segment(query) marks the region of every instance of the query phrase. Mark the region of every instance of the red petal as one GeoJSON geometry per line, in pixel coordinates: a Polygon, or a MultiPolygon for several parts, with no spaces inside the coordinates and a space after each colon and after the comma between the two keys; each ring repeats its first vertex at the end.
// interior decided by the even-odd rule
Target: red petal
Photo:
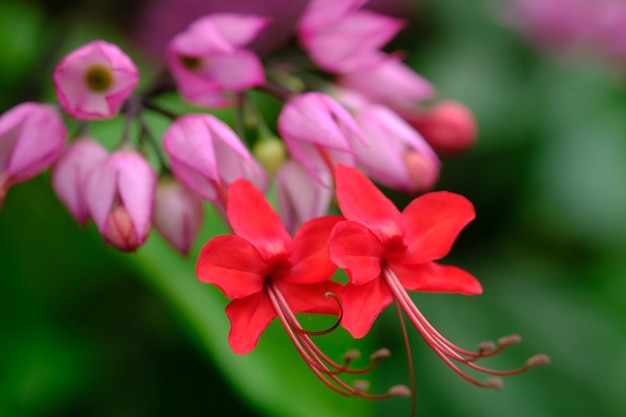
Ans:
{"type": "Polygon", "coordinates": [[[482,287],[478,280],[471,274],[459,268],[452,266],[438,264],[434,262],[427,262],[427,263],[416,265],[405,265],[393,264],[390,266],[392,270],[396,275],[405,289],[417,291],[432,292],[458,293],[468,295],[474,295],[482,293],[482,287]]]}
{"type": "Polygon", "coordinates": [[[340,216],[325,216],[325,217],[314,219],[302,225],[297,232],[294,238],[291,251],[290,259],[292,266],[289,277],[285,277],[285,281],[296,283],[313,283],[326,281],[333,275],[337,268],[335,264],[330,260],[328,247],[330,235],[333,228],[338,222],[344,219],[340,216]]]}
{"type": "Polygon", "coordinates": [[[340,267],[345,269],[352,283],[358,285],[364,284],[379,276],[380,272],[381,257],[383,253],[383,246],[379,240],[368,228],[361,224],[353,221],[344,221],[337,224],[330,235],[329,250],[331,260],[340,267]]]}
{"type": "Polygon", "coordinates": [[[360,285],[347,284],[343,289],[340,296],[344,313],[342,321],[342,326],[355,338],[361,338],[365,336],[371,327],[374,321],[381,311],[391,303],[393,299],[390,291],[385,282],[381,279],[376,279],[366,284],[360,285]]]}
{"type": "Polygon", "coordinates": [[[457,194],[446,192],[434,192],[420,196],[406,207],[402,214],[405,232],[405,242],[409,245],[407,253],[411,263],[420,263],[442,258],[448,253],[461,230],[471,221],[475,218],[475,213],[472,203],[462,196],[457,194]]]}
{"type": "Polygon", "coordinates": [[[285,297],[293,312],[298,313],[309,313],[330,314],[337,315],[339,312],[339,307],[337,301],[331,297],[326,297],[326,293],[332,293],[338,296],[342,289],[342,286],[330,281],[306,285],[301,285],[284,282],[277,284],[278,288],[285,297]]]}
{"type": "Polygon", "coordinates": [[[231,299],[244,297],[262,291],[268,268],[266,262],[252,244],[240,237],[233,235],[216,236],[208,242],[202,249],[199,255],[196,267],[196,272],[198,279],[204,282],[214,284],[223,291],[226,296],[231,299]]]}
{"type": "Polygon", "coordinates": [[[268,325],[276,315],[274,308],[266,294],[262,292],[247,297],[235,300],[228,304],[225,311],[231,323],[231,328],[228,336],[228,340],[232,350],[238,354],[245,354],[251,352],[256,346],[260,336],[268,325]]]}
{"type": "Polygon", "coordinates": [[[253,244],[265,259],[269,259],[276,255],[286,253],[290,244],[291,239],[278,215],[267,202],[262,194],[247,180],[240,179],[233,182],[229,188],[227,204],[227,213],[228,219],[235,233],[253,244]]]}
{"type": "Polygon", "coordinates": [[[336,192],[339,205],[344,216],[349,220],[358,222],[366,226],[371,230],[383,241],[390,237],[403,235],[400,227],[401,217],[400,213],[394,204],[365,176],[356,169],[342,165],[338,165],[335,172],[336,178],[336,192]]]}

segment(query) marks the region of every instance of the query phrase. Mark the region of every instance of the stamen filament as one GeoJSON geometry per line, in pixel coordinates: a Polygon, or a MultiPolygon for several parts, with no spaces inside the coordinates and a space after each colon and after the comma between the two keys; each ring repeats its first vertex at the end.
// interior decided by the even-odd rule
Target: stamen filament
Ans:
{"type": "Polygon", "coordinates": [[[336,363],[326,356],[313,342],[306,331],[302,328],[282,293],[269,279],[265,286],[265,290],[272,304],[281,323],[285,329],[290,339],[306,363],[316,376],[327,386],[335,392],[345,396],[357,396],[363,398],[376,400],[390,398],[407,392],[403,390],[391,389],[386,394],[368,394],[363,392],[364,383],[356,381],[354,386],[349,385],[338,376],[343,373],[356,374],[361,374],[371,369],[378,362],[373,360],[371,365],[365,368],[357,370],[348,369],[347,364],[351,361],[346,359],[346,364],[342,366],[336,363]]]}
{"type": "Polygon", "coordinates": [[[396,302],[398,308],[402,308],[409,319],[431,348],[454,372],[469,382],[480,387],[489,388],[498,388],[502,385],[498,378],[489,378],[484,383],[474,378],[458,367],[454,362],[462,363],[469,368],[485,374],[499,376],[509,376],[522,373],[535,366],[549,362],[549,358],[544,355],[537,355],[528,360],[526,364],[516,369],[503,371],[495,370],[480,366],[475,363],[478,359],[492,356],[502,351],[506,347],[520,342],[521,338],[515,334],[498,339],[497,346],[490,342],[479,345],[478,352],[470,352],[455,345],[443,337],[426,319],[414,303],[391,268],[384,266],[382,275],[396,302]]]}

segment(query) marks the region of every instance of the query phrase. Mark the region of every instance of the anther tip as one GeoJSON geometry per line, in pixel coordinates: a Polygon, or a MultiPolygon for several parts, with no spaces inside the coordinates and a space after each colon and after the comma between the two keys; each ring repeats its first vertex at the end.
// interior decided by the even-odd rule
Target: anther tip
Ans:
{"type": "Polygon", "coordinates": [[[527,360],[526,365],[529,367],[533,367],[541,365],[546,365],[550,363],[551,361],[550,357],[544,354],[538,354],[533,356],[527,360]]]}
{"type": "Polygon", "coordinates": [[[490,341],[486,341],[481,343],[478,345],[478,351],[481,353],[488,352],[496,349],[496,346],[494,342],[490,341]]]}
{"type": "Polygon", "coordinates": [[[403,385],[397,385],[389,388],[388,393],[393,396],[404,397],[410,397],[411,395],[411,391],[407,386],[403,385]]]}
{"type": "Polygon", "coordinates": [[[357,391],[362,393],[363,392],[367,391],[369,389],[370,385],[369,381],[365,380],[357,380],[355,381],[354,382],[354,389],[357,391]]]}
{"type": "Polygon", "coordinates": [[[343,360],[347,362],[358,359],[361,355],[360,351],[356,349],[351,349],[353,350],[350,350],[343,355],[343,360]]]}
{"type": "Polygon", "coordinates": [[[516,344],[519,344],[522,340],[520,335],[514,334],[502,337],[497,341],[498,345],[504,347],[504,346],[508,346],[516,344]]]}
{"type": "Polygon", "coordinates": [[[377,361],[381,359],[388,358],[391,354],[390,350],[386,348],[381,348],[374,352],[370,355],[370,360],[373,361],[377,361]]]}
{"type": "Polygon", "coordinates": [[[489,388],[492,388],[498,390],[499,390],[503,387],[503,383],[501,379],[499,378],[489,378],[485,381],[485,385],[489,388]]]}

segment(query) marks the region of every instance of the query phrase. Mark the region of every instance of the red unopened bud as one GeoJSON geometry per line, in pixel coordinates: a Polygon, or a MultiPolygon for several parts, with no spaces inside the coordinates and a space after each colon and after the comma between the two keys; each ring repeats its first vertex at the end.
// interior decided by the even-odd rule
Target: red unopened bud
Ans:
{"type": "Polygon", "coordinates": [[[109,215],[106,226],[104,237],[107,242],[118,249],[125,252],[133,252],[141,245],[129,214],[124,206],[117,206],[109,215]]]}
{"type": "Polygon", "coordinates": [[[404,115],[407,122],[417,130],[437,153],[442,154],[454,154],[466,151],[472,147],[476,141],[477,131],[477,125],[473,114],[466,106],[461,103],[454,101],[441,101],[423,113],[409,114],[404,115]]]}

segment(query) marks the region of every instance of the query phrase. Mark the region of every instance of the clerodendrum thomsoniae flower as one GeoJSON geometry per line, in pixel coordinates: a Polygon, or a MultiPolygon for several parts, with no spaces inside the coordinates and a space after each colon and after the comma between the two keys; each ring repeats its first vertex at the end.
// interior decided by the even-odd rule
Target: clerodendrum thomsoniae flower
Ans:
{"type": "Polygon", "coordinates": [[[356,371],[348,366],[354,355],[347,355],[343,364],[337,364],[322,352],[312,340],[312,336],[328,333],[335,328],[338,324],[325,331],[313,332],[303,329],[294,313],[316,313],[340,315],[340,308],[334,296],[342,286],[329,280],[337,268],[329,259],[327,243],[331,230],[343,218],[338,216],[326,216],[309,221],[300,227],[292,240],[280,219],[265,200],[261,193],[245,180],[237,180],[230,186],[227,209],[228,219],[236,235],[225,235],[214,237],[203,248],[198,258],[197,275],[201,281],[217,285],[231,301],[225,309],[232,326],[227,340],[234,352],[240,354],[248,353],[254,349],[261,334],[272,320],[277,317],[300,354],[316,376],[332,389],[344,395],[354,395],[374,399],[407,394],[407,388],[399,386],[392,387],[387,394],[373,395],[365,393],[359,385],[350,386],[339,377],[343,374],[359,374],[367,371],[387,354],[386,349],[374,354],[370,366],[356,371]]]}
{"type": "Polygon", "coordinates": [[[406,290],[459,293],[469,295],[480,294],[482,290],[480,283],[468,272],[453,266],[443,265],[436,262],[447,254],[460,232],[475,216],[472,204],[462,196],[447,192],[432,192],[417,198],[401,212],[363,174],[352,168],[340,165],[336,171],[337,196],[340,208],[347,220],[337,224],[331,233],[329,249],[331,259],[348,273],[351,282],[342,289],[340,297],[344,311],[342,324],[355,338],[363,337],[369,330],[378,314],[393,301],[406,315],[435,353],[452,369],[469,382],[482,387],[500,387],[499,379],[489,379],[484,382],[477,380],[457,366],[464,365],[471,369],[491,375],[502,376],[518,374],[532,367],[549,361],[545,355],[535,355],[521,368],[509,371],[496,371],[477,365],[476,360],[499,353],[504,347],[520,342],[516,335],[499,339],[498,345],[490,343],[481,344],[476,353],[458,347],[447,340],[428,322],[411,299],[406,290]]]}

